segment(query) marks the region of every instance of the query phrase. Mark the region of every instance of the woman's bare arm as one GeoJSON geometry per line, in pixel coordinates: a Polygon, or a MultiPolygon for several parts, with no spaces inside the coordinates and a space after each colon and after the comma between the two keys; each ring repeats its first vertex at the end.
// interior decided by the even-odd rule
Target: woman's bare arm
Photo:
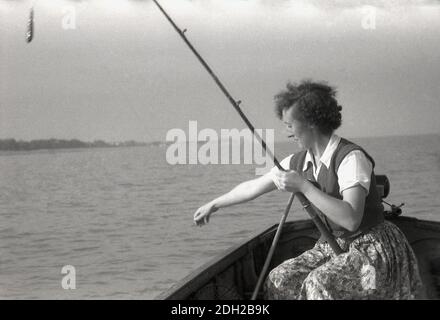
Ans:
{"type": "Polygon", "coordinates": [[[194,215],[194,222],[198,225],[202,225],[208,222],[211,214],[221,208],[243,203],[254,199],[266,193],[277,189],[269,173],[258,178],[241,183],[227,193],[215,199],[199,208],[194,215]]]}
{"type": "Polygon", "coordinates": [[[357,185],[342,192],[343,199],[341,200],[330,196],[320,190],[307,181],[302,190],[305,196],[321,211],[332,221],[350,231],[356,231],[361,223],[364,211],[365,201],[367,193],[363,186],[357,185]]]}

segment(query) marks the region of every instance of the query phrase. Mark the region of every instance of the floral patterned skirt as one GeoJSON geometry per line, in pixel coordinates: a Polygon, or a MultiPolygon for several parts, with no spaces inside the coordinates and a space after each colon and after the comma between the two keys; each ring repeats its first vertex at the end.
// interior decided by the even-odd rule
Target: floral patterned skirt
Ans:
{"type": "Polygon", "coordinates": [[[421,280],[415,255],[406,238],[399,228],[390,222],[386,221],[373,228],[368,232],[352,240],[336,239],[345,253],[336,256],[326,241],[318,241],[313,248],[295,258],[287,260],[271,271],[265,283],[265,296],[269,299],[415,299],[421,288],[421,280]]]}

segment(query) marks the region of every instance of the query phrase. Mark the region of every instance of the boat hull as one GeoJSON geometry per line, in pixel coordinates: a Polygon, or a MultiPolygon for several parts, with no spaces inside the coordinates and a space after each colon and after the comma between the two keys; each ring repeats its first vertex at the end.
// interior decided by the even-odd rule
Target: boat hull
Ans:
{"type": "MultiPolygon", "coordinates": [[[[278,225],[275,225],[258,233],[246,241],[227,250],[193,272],[165,292],[159,295],[156,299],[176,300],[187,300],[250,299],[271,244],[278,225]]],[[[388,220],[394,223],[403,231],[411,245],[417,257],[421,275],[424,286],[424,290],[418,298],[423,299],[440,299],[440,222],[427,221],[409,217],[395,217],[388,220]]],[[[286,260],[299,255],[303,252],[313,247],[319,237],[319,233],[311,220],[301,220],[286,223],[271,262],[270,270],[286,260]]]]}

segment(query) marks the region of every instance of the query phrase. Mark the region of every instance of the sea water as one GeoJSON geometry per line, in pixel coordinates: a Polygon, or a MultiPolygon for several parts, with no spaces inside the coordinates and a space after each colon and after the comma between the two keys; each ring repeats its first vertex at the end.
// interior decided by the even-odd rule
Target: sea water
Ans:
{"type": "MultiPolygon", "coordinates": [[[[78,149],[24,152],[2,152],[0,156],[0,299],[151,299],[224,250],[279,222],[290,194],[277,191],[245,204],[220,210],[213,215],[209,224],[203,227],[194,227],[192,219],[197,208],[243,181],[255,178],[255,166],[239,164],[221,165],[169,165],[166,160],[166,145],[127,148],[78,149]],[[63,266],[73,266],[75,271],[75,289],[63,289],[63,266]]],[[[397,204],[404,202],[403,215],[424,219],[440,221],[440,135],[435,135],[351,139],[363,146],[376,160],[376,174],[386,174],[391,182],[391,191],[387,201],[397,204]]],[[[294,150],[292,143],[275,144],[275,152],[280,160],[294,150]]],[[[307,219],[296,200],[287,220],[307,219]]]]}

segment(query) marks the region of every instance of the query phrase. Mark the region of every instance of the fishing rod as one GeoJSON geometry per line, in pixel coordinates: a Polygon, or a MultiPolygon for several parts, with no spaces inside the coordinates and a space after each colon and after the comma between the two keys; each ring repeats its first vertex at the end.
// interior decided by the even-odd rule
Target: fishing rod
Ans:
{"type": "MultiPolygon", "coordinates": [[[[324,239],[328,242],[335,254],[338,255],[343,252],[338,243],[319,217],[313,208],[310,202],[302,193],[299,192],[295,194],[291,194],[287,205],[277,230],[267,257],[251,299],[256,300],[260,288],[268,270],[269,265],[286,219],[289,212],[295,196],[296,195],[301,204],[313,221],[324,239]]],[[[256,139],[260,142],[264,150],[271,158],[278,169],[282,171],[286,171],[280,164],[273,153],[267,146],[265,142],[248,119],[239,106],[241,102],[234,99],[209,66],[189,41],[185,35],[187,29],[181,30],[158,2],[157,0],[152,0],[197,58],[207,71],[235,109],[251,131],[256,139]]]]}

